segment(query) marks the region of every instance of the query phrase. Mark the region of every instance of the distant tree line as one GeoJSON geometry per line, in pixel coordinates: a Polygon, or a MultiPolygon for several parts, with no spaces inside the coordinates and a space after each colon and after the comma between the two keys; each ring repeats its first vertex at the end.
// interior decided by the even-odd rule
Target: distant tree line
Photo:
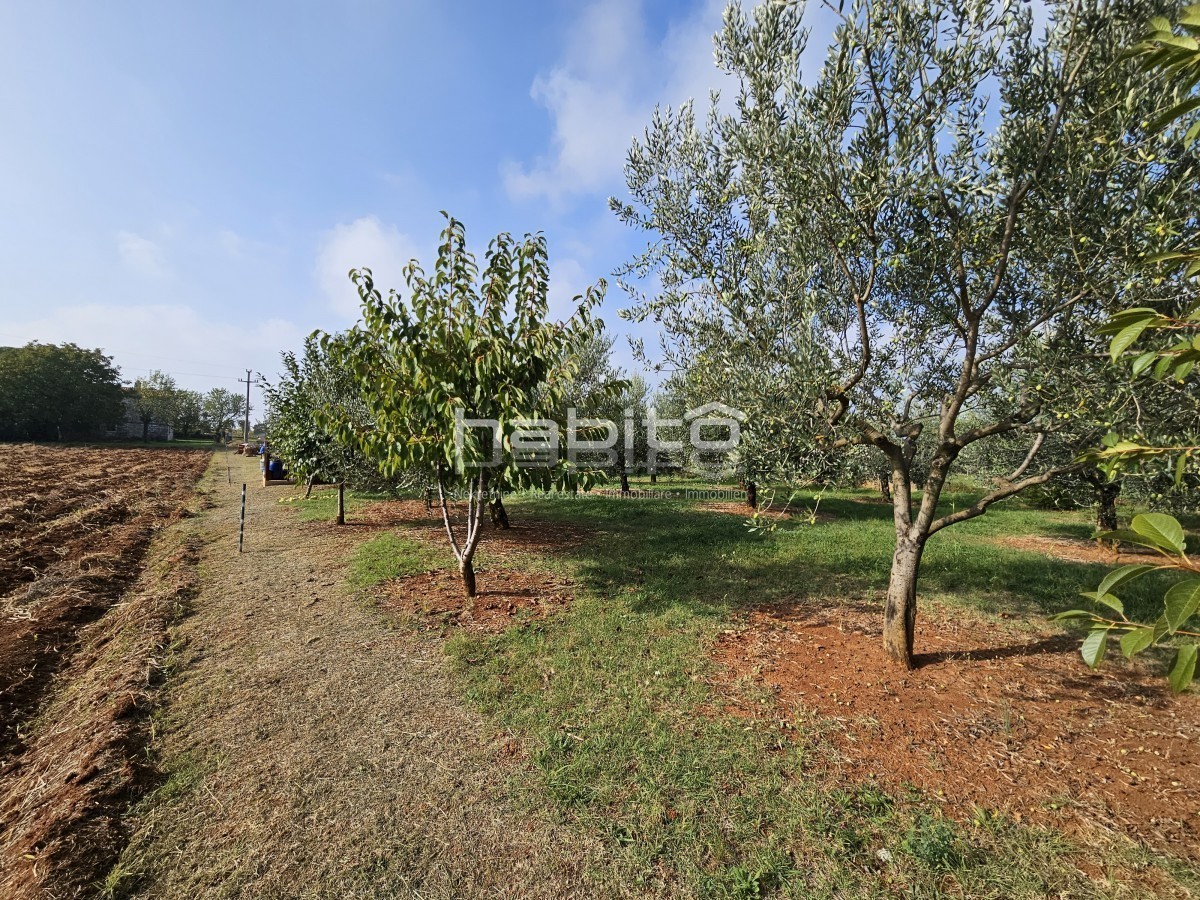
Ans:
{"type": "Polygon", "coordinates": [[[122,417],[123,394],[118,370],[111,358],[98,349],[89,350],[70,343],[55,345],[33,342],[21,348],[0,348],[0,439],[63,440],[86,437],[122,417]]]}
{"type": "Polygon", "coordinates": [[[218,439],[228,438],[239,418],[245,415],[245,400],[238,393],[219,387],[205,393],[179,388],[171,376],[157,370],[129,385],[121,381],[119,367],[100,349],[86,349],[69,342],[60,345],[32,342],[22,347],[0,347],[0,440],[80,440],[100,437],[127,418],[129,403],[143,426],[142,439],[148,439],[151,424],[171,425],[180,439],[209,434],[218,439]]]}

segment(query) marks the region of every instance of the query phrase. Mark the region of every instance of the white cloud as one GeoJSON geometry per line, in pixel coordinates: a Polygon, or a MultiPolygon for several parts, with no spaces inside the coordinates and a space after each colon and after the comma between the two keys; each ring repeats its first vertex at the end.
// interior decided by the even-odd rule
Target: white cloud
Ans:
{"type": "Polygon", "coordinates": [[[624,160],[634,137],[643,133],[656,103],[678,106],[695,97],[704,106],[711,89],[729,86],[729,80],[713,64],[712,36],[720,26],[724,0],[705,0],[690,17],[673,23],[658,43],[648,38],[641,0],[598,0],[584,10],[568,37],[561,63],[532,83],[531,96],[548,110],[554,122],[551,150],[528,165],[508,160],[501,168],[505,186],[513,199],[546,198],[556,203],[571,194],[616,190],[620,186],[624,160]]]}
{"type": "Polygon", "coordinates": [[[548,298],[551,319],[566,320],[574,312],[573,298],[584,293],[594,282],[594,278],[590,279],[581,264],[573,258],[559,258],[552,261],[548,298]]]}
{"type": "Polygon", "coordinates": [[[127,231],[119,231],[117,235],[117,249],[122,262],[127,268],[137,274],[147,277],[161,278],[170,273],[165,263],[162,251],[158,244],[151,240],[135,233],[127,231]]]}
{"type": "Polygon", "coordinates": [[[356,268],[371,268],[376,285],[385,296],[390,288],[403,288],[403,268],[413,258],[421,258],[418,245],[395,226],[386,224],[373,215],[363,217],[347,224],[338,224],[322,236],[317,255],[315,277],[331,308],[343,315],[356,319],[359,308],[359,300],[355,287],[348,277],[349,270],[356,268]]]}

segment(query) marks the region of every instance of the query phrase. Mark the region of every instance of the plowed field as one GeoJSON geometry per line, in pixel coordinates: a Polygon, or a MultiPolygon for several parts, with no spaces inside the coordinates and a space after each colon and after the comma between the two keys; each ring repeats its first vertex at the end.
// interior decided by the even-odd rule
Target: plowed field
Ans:
{"type": "Polygon", "coordinates": [[[207,451],[65,448],[20,444],[0,446],[0,737],[0,760],[19,743],[19,729],[49,686],[52,675],[70,659],[78,630],[104,613],[138,575],[141,561],[154,531],[179,514],[210,457],[207,451]]]}

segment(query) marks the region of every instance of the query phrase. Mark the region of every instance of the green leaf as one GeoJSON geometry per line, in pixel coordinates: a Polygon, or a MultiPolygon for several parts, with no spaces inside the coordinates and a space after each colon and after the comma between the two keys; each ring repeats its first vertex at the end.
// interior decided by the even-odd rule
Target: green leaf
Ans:
{"type": "Polygon", "coordinates": [[[1129,632],[1120,639],[1120,648],[1125,658],[1130,658],[1153,644],[1155,639],[1153,627],[1145,626],[1129,632]]]}
{"type": "Polygon", "coordinates": [[[1096,590],[1097,595],[1104,595],[1154,569],[1154,566],[1145,564],[1134,564],[1121,567],[1107,574],[1096,590]]]}
{"type": "Polygon", "coordinates": [[[1177,119],[1181,118],[1196,109],[1200,107],[1200,97],[1193,97],[1171,107],[1149,122],[1147,132],[1154,133],[1160,131],[1177,119]]]}
{"type": "Polygon", "coordinates": [[[1169,632],[1173,634],[1192,617],[1200,606],[1200,578],[1190,578],[1176,584],[1169,589],[1165,596],[1165,610],[1164,614],[1168,625],[1169,632]]]}
{"type": "Polygon", "coordinates": [[[1157,356],[1154,350],[1140,354],[1134,361],[1131,366],[1131,374],[1135,377],[1140,375],[1153,363],[1157,356]]]}
{"type": "Polygon", "coordinates": [[[1193,644],[1188,644],[1180,647],[1176,655],[1174,663],[1169,673],[1168,678],[1174,693],[1180,693],[1186,689],[1193,679],[1197,661],[1197,646],[1193,644]]]}
{"type": "Polygon", "coordinates": [[[1050,617],[1051,621],[1060,621],[1078,618],[1085,618],[1094,619],[1097,615],[1090,610],[1074,609],[1061,612],[1050,617]]]}
{"type": "Polygon", "coordinates": [[[1129,543],[1157,550],[1159,545],[1148,538],[1136,532],[1126,529],[1118,529],[1120,530],[1098,533],[1097,538],[1102,540],[1129,543]]]}
{"type": "Polygon", "coordinates": [[[1102,661],[1107,647],[1108,628],[1098,628],[1091,631],[1084,640],[1081,647],[1081,654],[1084,660],[1090,668],[1097,669],[1102,661]]]}
{"type": "Polygon", "coordinates": [[[1134,517],[1131,527],[1134,532],[1153,542],[1154,546],[1179,554],[1184,553],[1184,532],[1179,522],[1172,516],[1160,513],[1146,513],[1134,517]]]}
{"type": "Polygon", "coordinates": [[[1096,592],[1096,601],[1113,609],[1124,618],[1124,610],[1123,603],[1114,595],[1109,593],[1103,594],[1096,592]]]}
{"type": "Polygon", "coordinates": [[[1113,339],[1110,344],[1109,351],[1111,357],[1114,362],[1134,343],[1149,326],[1153,320],[1153,317],[1147,317],[1124,327],[1113,339]]]}

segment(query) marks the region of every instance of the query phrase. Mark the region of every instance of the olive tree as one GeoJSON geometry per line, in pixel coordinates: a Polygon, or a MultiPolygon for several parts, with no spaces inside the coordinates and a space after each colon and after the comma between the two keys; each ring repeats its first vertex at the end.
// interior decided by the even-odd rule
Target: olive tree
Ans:
{"type": "Polygon", "coordinates": [[[1068,347],[1137,274],[1120,262],[1169,211],[1171,167],[1147,168],[1142,161],[1160,150],[1158,138],[1142,127],[1154,105],[1143,74],[1122,55],[1133,22],[1158,10],[1152,2],[1088,0],[1052,4],[1046,33],[1036,34],[1027,5],[989,0],[855,0],[843,9],[824,64],[810,82],[799,70],[807,35],[801,6],[766,3],[748,14],[732,3],[716,41],[716,61],[741,84],[734,110],[699,123],[691,107],[659,112],[629,155],[626,176],[633,202],[613,202],[622,220],[655,235],[650,249],[631,264],[632,275],[658,274],[662,289],[634,299],[629,315],[661,322],[667,347],[687,364],[742,374],[751,413],[787,420],[780,437],[837,449],[869,444],[883,454],[890,470],[895,542],[884,615],[884,645],[894,661],[912,667],[918,573],[926,543],[934,534],[1079,464],[1043,464],[1038,455],[1056,420],[1037,389],[1047,368],[1088,349],[1068,347]],[[1024,437],[1026,452],[1001,482],[968,507],[945,511],[938,500],[964,449],[1006,435],[1024,437]],[[1008,385],[1002,409],[984,425],[971,415],[992,384],[1008,385]],[[913,492],[913,465],[921,439],[931,444],[928,474],[920,494],[913,492]]]}
{"type": "Polygon", "coordinates": [[[546,242],[542,235],[527,235],[519,242],[503,232],[490,243],[483,272],[467,246],[463,225],[448,216],[433,272],[428,275],[414,259],[405,269],[406,297],[393,290],[384,298],[367,268],[350,272],[362,302],[362,322],[337,338],[322,336],[321,347],[352,374],[367,411],[365,424],[329,409],[322,413],[341,441],[352,443],[377,462],[385,476],[412,470],[423,471],[437,488],[443,522],[469,599],[477,593],[473,559],[481,537],[482,513],[491,483],[500,477],[510,484],[564,484],[575,474],[548,457],[559,449],[547,425],[576,369],[572,350],[591,338],[599,327],[591,312],[603,297],[603,281],[576,299],[574,314],[564,323],[549,319],[549,271],[546,242]],[[466,497],[466,524],[456,527],[448,504],[458,491],[466,497]],[[527,437],[535,428],[546,440],[527,437]]]}

